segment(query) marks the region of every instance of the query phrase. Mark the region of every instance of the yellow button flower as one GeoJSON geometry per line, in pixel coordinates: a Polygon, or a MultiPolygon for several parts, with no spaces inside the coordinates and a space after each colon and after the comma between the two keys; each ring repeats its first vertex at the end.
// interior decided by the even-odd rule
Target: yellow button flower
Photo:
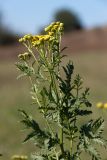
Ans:
{"type": "Polygon", "coordinates": [[[107,103],[105,103],[104,106],[105,109],[107,109],[107,103]]]}
{"type": "Polygon", "coordinates": [[[23,155],[19,156],[21,155],[15,155],[10,158],[13,160],[27,160],[29,158],[27,156],[23,155]]]}
{"type": "Polygon", "coordinates": [[[105,105],[101,102],[100,102],[96,104],[97,108],[103,108],[104,106],[105,105]]]}
{"type": "Polygon", "coordinates": [[[62,23],[60,23],[60,27],[64,27],[64,24],[62,23]]]}

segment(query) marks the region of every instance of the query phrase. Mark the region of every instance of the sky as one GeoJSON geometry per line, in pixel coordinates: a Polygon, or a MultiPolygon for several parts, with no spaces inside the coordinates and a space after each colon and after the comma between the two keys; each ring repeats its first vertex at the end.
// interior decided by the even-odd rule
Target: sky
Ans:
{"type": "Polygon", "coordinates": [[[87,28],[97,27],[98,26],[107,25],[107,0],[0,0],[0,10],[2,11],[3,15],[3,21],[6,26],[12,30],[16,31],[14,32],[29,33],[36,33],[40,31],[40,27],[41,28],[47,25],[53,21],[54,21],[53,17],[55,12],[60,9],[61,9],[65,8],[75,12],[78,16],[82,22],[83,26],[87,28]]]}

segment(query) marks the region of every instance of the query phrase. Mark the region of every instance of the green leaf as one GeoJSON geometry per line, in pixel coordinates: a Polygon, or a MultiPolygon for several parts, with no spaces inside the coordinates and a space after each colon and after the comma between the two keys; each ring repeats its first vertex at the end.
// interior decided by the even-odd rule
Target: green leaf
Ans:
{"type": "Polygon", "coordinates": [[[27,65],[29,64],[25,63],[17,62],[19,63],[16,63],[17,68],[24,73],[23,76],[25,75],[26,76],[32,76],[30,75],[35,74],[34,68],[27,65]]]}
{"type": "Polygon", "coordinates": [[[96,160],[101,160],[101,158],[98,151],[91,145],[88,145],[85,149],[86,153],[87,152],[92,156],[93,160],[95,159],[96,160]]]}
{"type": "Polygon", "coordinates": [[[29,134],[27,136],[24,140],[23,142],[26,142],[31,139],[34,138],[35,134],[36,135],[35,131],[34,131],[29,134]]]}
{"type": "Polygon", "coordinates": [[[62,52],[68,48],[69,47],[64,47],[61,49],[61,53],[62,52]]]}
{"type": "Polygon", "coordinates": [[[71,82],[71,77],[73,73],[74,67],[72,63],[71,65],[70,61],[66,66],[67,67],[63,67],[64,73],[65,71],[66,78],[64,81],[62,78],[57,76],[58,80],[60,81],[60,85],[59,86],[61,90],[66,96],[66,97],[71,96],[71,89],[72,91],[71,82]]]}
{"type": "Polygon", "coordinates": [[[101,135],[102,135],[102,133],[104,125],[103,124],[104,122],[105,121],[100,118],[98,118],[98,119],[94,121],[92,120],[91,120],[87,123],[82,126],[80,130],[79,144],[77,146],[79,152],[84,151],[88,152],[92,157],[93,160],[98,160],[102,159],[100,157],[100,155],[99,153],[94,146],[94,142],[95,143],[102,145],[104,148],[106,145],[106,141],[103,139],[101,135]]]}
{"type": "Polygon", "coordinates": [[[102,146],[106,148],[107,148],[107,140],[106,140],[101,137],[96,137],[98,138],[95,138],[94,137],[93,142],[102,146]]]}
{"type": "Polygon", "coordinates": [[[31,118],[33,117],[28,116],[26,112],[23,110],[19,110],[23,116],[24,118],[24,119],[20,121],[28,128],[32,129],[32,130],[26,137],[24,141],[25,142],[33,138],[36,138],[36,141],[42,143],[40,144],[41,146],[44,142],[44,139],[48,137],[47,133],[41,130],[37,122],[33,119],[31,118]]]}
{"type": "Polygon", "coordinates": [[[45,147],[45,148],[49,150],[53,148],[55,145],[59,144],[59,139],[57,133],[53,139],[50,135],[50,137],[44,141],[45,147]]]}
{"type": "Polygon", "coordinates": [[[82,116],[86,116],[92,114],[92,111],[86,110],[76,109],[75,111],[76,115],[82,116]]]}
{"type": "Polygon", "coordinates": [[[93,133],[97,136],[101,136],[102,133],[104,129],[104,120],[103,120],[100,118],[99,118],[93,123],[92,127],[93,129],[93,133]]]}

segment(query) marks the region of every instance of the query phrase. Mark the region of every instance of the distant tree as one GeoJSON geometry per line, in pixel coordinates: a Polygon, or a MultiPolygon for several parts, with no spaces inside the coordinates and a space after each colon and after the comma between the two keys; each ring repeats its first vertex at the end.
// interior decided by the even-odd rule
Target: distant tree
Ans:
{"type": "Polygon", "coordinates": [[[11,32],[6,30],[2,30],[2,32],[0,32],[0,45],[8,45],[13,44],[17,42],[18,42],[19,36],[20,35],[17,35],[11,32]]]}
{"type": "Polygon", "coordinates": [[[16,37],[16,34],[15,34],[6,27],[3,22],[3,14],[1,10],[0,11],[0,45],[7,45],[12,44],[17,42],[19,37],[18,34],[16,37]]]}
{"type": "Polygon", "coordinates": [[[67,32],[76,30],[80,30],[83,29],[82,23],[81,22],[77,15],[73,12],[69,10],[65,9],[60,9],[62,10],[57,11],[54,16],[54,20],[56,21],[60,21],[64,23],[64,28],[66,33],[67,32]]]}

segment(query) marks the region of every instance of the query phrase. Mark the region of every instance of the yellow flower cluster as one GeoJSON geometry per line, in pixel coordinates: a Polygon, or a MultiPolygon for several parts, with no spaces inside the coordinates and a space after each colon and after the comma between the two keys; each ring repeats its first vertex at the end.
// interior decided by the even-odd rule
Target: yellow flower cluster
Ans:
{"type": "Polygon", "coordinates": [[[13,155],[11,159],[14,160],[27,160],[28,158],[28,157],[24,155],[18,156],[20,155],[14,155],[14,157],[13,155]]]}
{"type": "Polygon", "coordinates": [[[34,37],[30,34],[28,34],[23,37],[19,39],[19,42],[25,42],[30,40],[34,37]]]}
{"type": "Polygon", "coordinates": [[[104,103],[100,102],[96,104],[96,107],[99,108],[103,109],[103,108],[107,109],[107,103],[104,103]]]}
{"type": "Polygon", "coordinates": [[[40,35],[34,36],[32,40],[32,44],[34,47],[42,45],[47,42],[51,42],[54,38],[53,36],[47,34],[45,35],[40,35]]]}
{"type": "Polygon", "coordinates": [[[31,55],[30,53],[26,52],[21,54],[20,55],[19,53],[18,58],[22,60],[26,60],[30,59],[31,55]]]}
{"type": "Polygon", "coordinates": [[[19,42],[27,42],[28,41],[32,43],[32,44],[36,44],[33,42],[36,42],[39,46],[40,43],[44,41],[48,41],[50,39],[50,35],[37,35],[33,36],[28,34],[29,35],[25,35],[23,38],[19,39],[19,42]]]}
{"type": "Polygon", "coordinates": [[[45,31],[48,33],[44,35],[34,35],[34,36],[29,34],[24,36],[25,37],[20,38],[19,41],[19,42],[23,42],[24,43],[28,42],[35,47],[37,47],[44,44],[44,43],[48,42],[52,42],[55,38],[56,34],[61,34],[63,31],[63,25],[64,27],[63,23],[58,22],[55,22],[51,23],[47,28],[46,26],[45,31]]]}
{"type": "Polygon", "coordinates": [[[54,22],[52,23],[47,27],[45,29],[46,32],[49,32],[49,34],[54,34],[56,32],[62,32],[64,28],[64,24],[59,22],[54,22]]]}

